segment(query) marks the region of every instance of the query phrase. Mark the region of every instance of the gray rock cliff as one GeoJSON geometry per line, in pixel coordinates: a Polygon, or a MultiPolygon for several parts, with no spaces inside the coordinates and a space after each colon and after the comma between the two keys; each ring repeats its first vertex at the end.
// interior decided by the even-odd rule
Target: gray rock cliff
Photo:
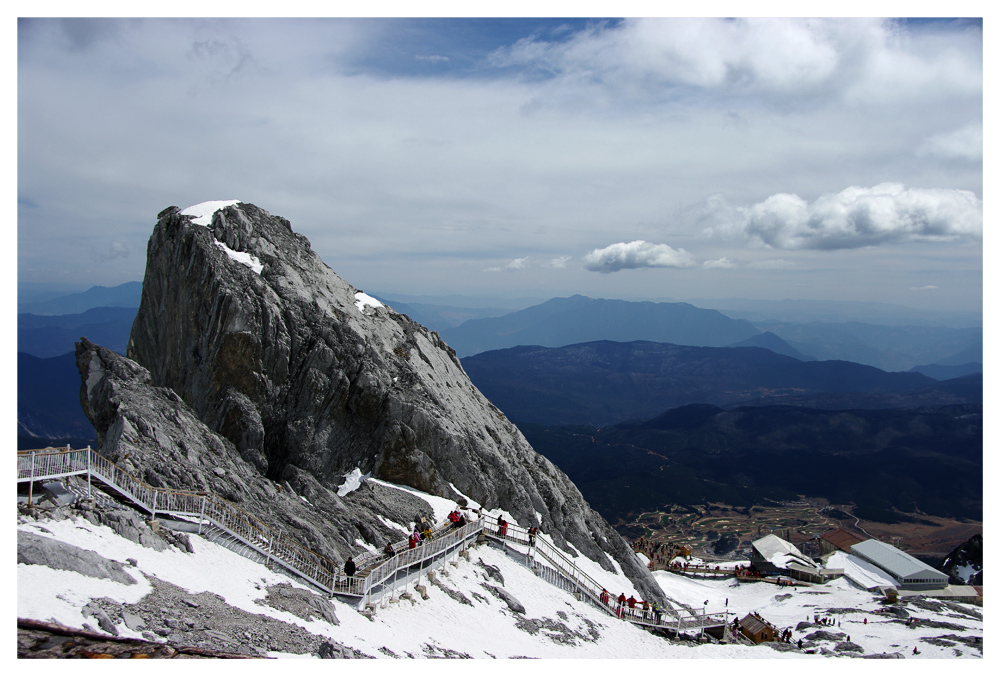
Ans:
{"type": "MultiPolygon", "coordinates": [[[[227,480],[224,490],[237,499],[264,500],[271,483],[291,482],[325,497],[329,518],[344,518],[347,532],[364,526],[363,515],[337,505],[336,489],[354,467],[375,477],[464,503],[465,495],[489,508],[501,508],[524,526],[537,525],[569,553],[581,552],[610,570],[614,558],[647,599],[662,599],[661,591],[624,542],[586,502],[571,481],[549,461],[535,453],[516,427],[471,384],[454,352],[436,334],[386,306],[364,304],[366,297],[327,267],[286,220],[245,202],[216,210],[209,226],[198,225],[174,206],[162,211],[149,241],[141,304],[129,339],[128,360],[117,359],[92,345],[78,347],[87,412],[105,443],[138,432],[186,463],[189,487],[227,480]],[[199,442],[171,442],[171,433],[141,415],[134,420],[120,411],[131,406],[124,398],[118,408],[100,405],[98,393],[103,375],[116,369],[123,373],[104,383],[111,390],[128,381],[169,408],[181,402],[199,424],[199,442]],[[209,471],[223,454],[233,468],[220,477],[209,471]]],[[[350,547],[352,531],[330,536],[324,523],[310,534],[310,543],[343,556],[350,547]]],[[[162,424],[170,428],[169,410],[162,424]]]]}

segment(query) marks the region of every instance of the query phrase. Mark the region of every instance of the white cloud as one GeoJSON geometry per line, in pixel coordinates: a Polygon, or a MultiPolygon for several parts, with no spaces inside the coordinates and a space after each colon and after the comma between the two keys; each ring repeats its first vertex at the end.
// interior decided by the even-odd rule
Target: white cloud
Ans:
{"type": "Polygon", "coordinates": [[[920,241],[945,241],[982,238],[982,201],[968,190],[907,188],[899,183],[883,183],[870,188],[853,186],[835,194],[824,194],[811,203],[794,194],[778,193],[751,207],[736,209],[739,219],[705,229],[711,234],[723,236],[741,232],[752,243],[780,249],[847,249],[873,246],[889,242],[920,241]]]}
{"type": "Polygon", "coordinates": [[[876,19],[752,18],[636,18],[617,25],[599,24],[563,42],[548,42],[529,37],[494,53],[492,62],[501,66],[531,67],[567,81],[597,83],[639,96],[668,87],[681,86],[746,94],[778,94],[785,98],[824,98],[838,95],[862,103],[866,100],[934,96],[945,90],[957,92],[982,92],[982,39],[970,40],[972,33],[956,31],[950,40],[935,32],[925,36],[910,30],[902,40],[902,29],[895,21],[876,19]]]}
{"type": "Polygon", "coordinates": [[[927,138],[917,151],[918,156],[930,155],[974,161],[981,161],[983,157],[983,128],[982,123],[974,123],[948,133],[935,135],[927,138]]]}
{"type": "Polygon", "coordinates": [[[796,267],[795,263],[786,259],[766,259],[762,260],[754,261],[748,264],[749,268],[761,270],[777,270],[792,269],[796,267]]]}
{"type": "Polygon", "coordinates": [[[432,63],[444,63],[450,61],[449,57],[440,55],[431,55],[427,56],[421,55],[416,55],[415,58],[420,61],[426,61],[432,63]]]}
{"type": "Polygon", "coordinates": [[[568,263],[572,258],[569,256],[562,256],[550,260],[548,264],[551,268],[562,269],[566,268],[568,263]]]}
{"type": "Polygon", "coordinates": [[[105,251],[95,252],[94,256],[97,260],[104,261],[108,261],[119,258],[127,258],[129,254],[129,248],[123,242],[117,241],[113,241],[105,251]]]}
{"type": "Polygon", "coordinates": [[[736,262],[726,256],[719,259],[704,261],[702,264],[704,268],[713,269],[719,268],[720,269],[731,269],[736,267],[736,262]]]}
{"type": "Polygon", "coordinates": [[[484,271],[489,272],[498,272],[524,270],[528,264],[529,257],[520,257],[522,258],[517,258],[502,266],[497,266],[485,268],[484,271]]]}
{"type": "Polygon", "coordinates": [[[910,287],[910,290],[917,291],[937,290],[939,287],[935,285],[926,285],[919,287],[910,287]]]}
{"type": "Polygon", "coordinates": [[[684,268],[695,265],[690,253],[683,249],[675,249],[665,244],[652,244],[639,239],[628,243],[620,242],[601,249],[595,249],[583,257],[585,269],[605,273],[615,272],[625,269],[664,267],[684,268]]]}

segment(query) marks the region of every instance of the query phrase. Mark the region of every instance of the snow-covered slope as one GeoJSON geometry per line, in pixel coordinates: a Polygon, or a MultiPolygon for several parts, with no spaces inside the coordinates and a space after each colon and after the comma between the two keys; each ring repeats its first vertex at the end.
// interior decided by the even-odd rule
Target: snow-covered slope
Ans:
{"type": "MultiPolygon", "coordinates": [[[[120,564],[137,583],[129,584],[35,564],[18,563],[18,617],[56,622],[75,628],[96,628],[99,608],[121,636],[171,641],[183,645],[209,645],[218,650],[256,652],[278,657],[313,656],[324,641],[350,649],[357,656],[383,657],[566,658],[747,658],[809,657],[800,651],[779,652],[765,646],[695,644],[656,636],[605,614],[540,579],[496,547],[481,545],[471,548],[468,560],[457,556],[432,583],[425,577],[426,601],[410,586],[411,599],[383,605],[370,620],[347,601],[324,599],[297,582],[197,536],[190,536],[192,554],[170,546],[160,552],[125,539],[107,527],[73,516],[59,520],[36,520],[21,516],[18,530],[82,547],[120,564]],[[328,604],[336,623],[318,613],[303,612],[295,598],[328,604]]],[[[909,658],[917,645],[922,657],[981,657],[982,622],[977,608],[927,601],[905,606],[910,616],[921,619],[914,629],[897,616],[874,612],[882,607],[876,596],[842,580],[811,589],[792,590],[762,583],[694,580],[659,571],[654,575],[667,595],[689,606],[715,612],[726,609],[741,616],[755,611],[780,628],[793,628],[793,642],[803,638],[806,648],[832,653],[848,639],[863,651],[838,654],[898,653],[909,658]],[[812,624],[815,615],[834,619],[834,627],[812,624]]],[[[617,578],[593,563],[611,589],[630,591],[632,586],[624,575],[617,578]]]]}

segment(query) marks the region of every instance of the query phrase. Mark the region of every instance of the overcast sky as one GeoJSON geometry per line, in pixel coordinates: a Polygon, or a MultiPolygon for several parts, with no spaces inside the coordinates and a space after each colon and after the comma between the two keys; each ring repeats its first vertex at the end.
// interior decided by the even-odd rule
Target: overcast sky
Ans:
{"type": "Polygon", "coordinates": [[[114,285],[143,278],[147,240],[161,208],[237,198],[287,218],[334,270],[357,287],[376,293],[551,297],[576,293],[605,298],[789,298],[882,301],[927,308],[978,310],[983,306],[983,43],[981,21],[655,19],[603,20],[274,19],[21,19],[17,32],[18,284],[114,285]]]}

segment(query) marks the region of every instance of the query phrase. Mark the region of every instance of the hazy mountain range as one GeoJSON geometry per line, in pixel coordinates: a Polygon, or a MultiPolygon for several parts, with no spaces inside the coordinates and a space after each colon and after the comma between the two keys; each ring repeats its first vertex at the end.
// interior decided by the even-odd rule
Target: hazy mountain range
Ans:
{"type": "Polygon", "coordinates": [[[879,409],[982,402],[982,377],[975,375],[956,380],[940,381],[919,373],[886,372],[870,366],[843,361],[803,361],[758,347],[719,348],[686,346],[640,341],[626,343],[599,341],[556,348],[525,346],[487,352],[464,358],[462,364],[476,386],[512,420],[549,425],[586,424],[598,426],[649,418],[669,409],[689,404],[711,404],[725,408],[782,404],[829,409],[879,409]]]}
{"type": "MultiPolygon", "coordinates": [[[[545,353],[538,350],[522,350],[486,358],[467,356],[491,348],[537,345],[566,346],[594,340],[625,342],[636,340],[661,343],[660,353],[673,352],[675,368],[679,368],[679,346],[752,347],[768,349],[739,369],[777,368],[770,354],[788,357],[781,368],[859,372],[852,365],[790,366],[810,361],[835,359],[901,370],[912,369],[939,381],[982,372],[982,330],[977,324],[963,327],[926,325],[882,326],[855,321],[836,323],[815,321],[815,317],[869,317],[872,303],[816,303],[816,314],[808,314],[809,304],[748,302],[758,312],[774,311],[774,317],[793,311],[810,322],[796,323],[781,318],[751,322],[685,303],[641,302],[595,299],[577,295],[522,307],[535,299],[477,299],[460,296],[436,298],[407,295],[386,301],[438,333],[461,354],[471,376],[514,418],[549,423],[554,419],[580,422],[632,420],[692,401],[728,406],[752,403],[790,402],[827,408],[844,406],[885,407],[972,400],[969,381],[946,387],[925,380],[897,378],[891,382],[913,385],[899,388],[880,385],[869,392],[854,392],[846,399],[840,388],[790,385],[772,371],[784,392],[728,371],[717,353],[703,364],[705,378],[700,383],[696,366],[687,365],[685,385],[666,398],[653,396],[658,388],[670,388],[666,381],[642,370],[616,373],[599,364],[587,375],[578,357],[561,385],[552,373],[514,374],[518,367],[508,361],[511,372],[486,377],[495,361],[545,353]],[[573,413],[568,416],[531,417],[527,412],[562,409],[573,413]],[[580,404],[582,399],[598,397],[608,392],[607,402],[580,404]],[[544,405],[527,407],[525,401],[539,401],[544,405]],[[595,386],[600,377],[610,379],[595,386]]],[[[19,389],[38,383],[57,384],[59,368],[66,383],[78,377],[71,361],[45,361],[71,352],[82,335],[124,354],[141,293],[141,283],[133,282],[114,287],[94,287],[82,293],[18,304],[18,351],[40,360],[19,359],[19,389]]],[[[57,437],[75,437],[80,433],[78,415],[54,415],[44,411],[46,399],[19,398],[19,420],[33,421],[25,428],[57,437]]],[[[920,311],[878,306],[889,317],[911,317],[920,311]]],[[[77,414],[77,392],[54,396],[77,414]]],[[[650,358],[633,356],[634,362],[650,358]]]]}

